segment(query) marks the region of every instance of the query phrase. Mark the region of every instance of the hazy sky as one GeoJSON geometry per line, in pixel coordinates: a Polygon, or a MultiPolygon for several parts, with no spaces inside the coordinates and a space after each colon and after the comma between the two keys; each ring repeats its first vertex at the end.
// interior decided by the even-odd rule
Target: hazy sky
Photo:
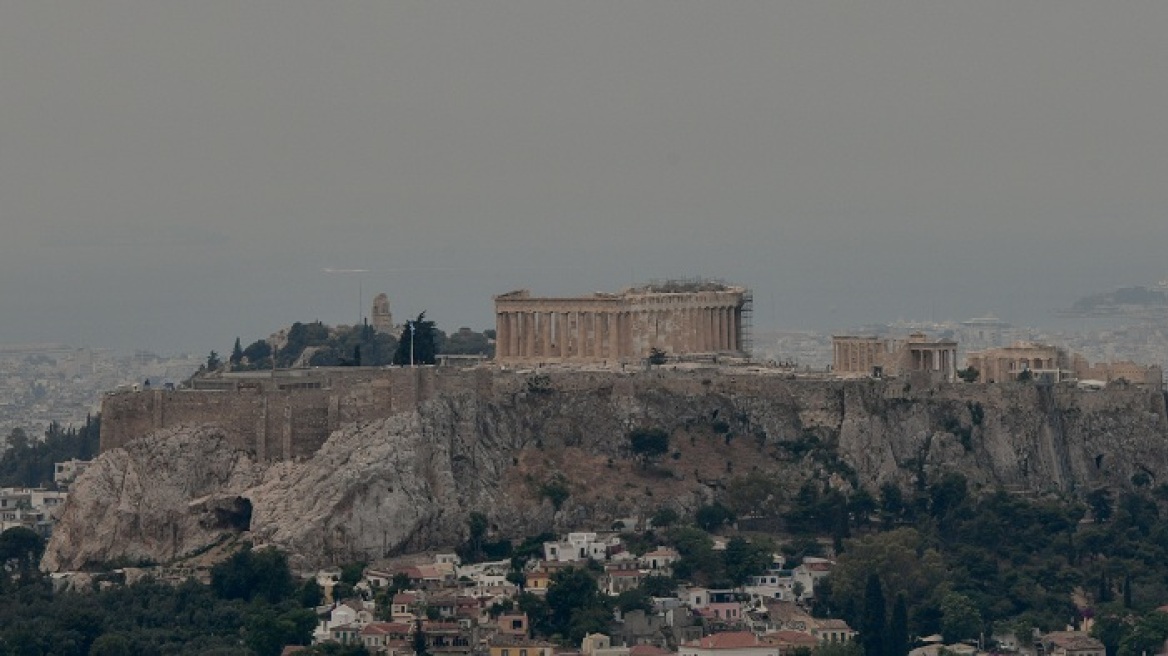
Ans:
{"type": "Polygon", "coordinates": [[[713,276],[753,287],[757,327],[832,329],[903,318],[961,319],[992,312],[1017,323],[1040,323],[1080,294],[1168,278],[1168,3],[936,1],[686,2],[680,0],[481,2],[162,1],[30,2],[0,1],[0,342],[62,341],[79,345],[201,352],[261,337],[298,319],[351,323],[378,290],[388,293],[396,317],[424,310],[444,328],[493,326],[491,295],[524,286],[541,295],[610,290],[652,278],[713,276]],[[325,273],[325,269],[369,269],[368,273],[325,273]]]}

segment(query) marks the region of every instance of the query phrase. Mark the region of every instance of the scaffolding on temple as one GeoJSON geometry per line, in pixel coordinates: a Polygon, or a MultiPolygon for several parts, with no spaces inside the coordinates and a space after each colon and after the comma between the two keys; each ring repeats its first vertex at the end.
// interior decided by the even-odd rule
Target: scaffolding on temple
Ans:
{"type": "Polygon", "coordinates": [[[742,296],[743,302],[740,311],[740,331],[739,343],[741,351],[749,358],[752,352],[753,293],[750,288],[745,288],[742,296]]]}
{"type": "Polygon", "coordinates": [[[740,308],[740,323],[739,346],[742,353],[749,358],[752,352],[753,294],[751,288],[735,285],[731,285],[720,279],[701,277],[684,277],[684,278],[652,279],[645,285],[640,290],[662,293],[678,293],[704,291],[720,291],[734,289],[742,289],[742,304],[740,308]]]}

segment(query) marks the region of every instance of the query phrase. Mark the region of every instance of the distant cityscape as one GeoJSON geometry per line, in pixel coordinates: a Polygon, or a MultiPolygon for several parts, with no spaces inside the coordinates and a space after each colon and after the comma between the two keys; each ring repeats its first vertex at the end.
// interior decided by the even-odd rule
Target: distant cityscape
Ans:
{"type": "Polygon", "coordinates": [[[165,381],[181,382],[198,370],[207,357],[194,355],[162,356],[143,351],[126,356],[107,349],[77,347],[59,344],[0,345],[0,439],[5,439],[16,428],[24,429],[33,439],[41,437],[52,421],[64,426],[78,426],[84,424],[86,417],[99,413],[102,393],[126,385],[141,384],[148,379],[162,385],[165,381]]]}
{"type": "MultiPolygon", "coordinates": [[[[870,324],[854,328],[849,332],[884,337],[901,336],[916,332],[925,332],[939,339],[957,340],[959,361],[963,367],[969,352],[990,348],[1003,347],[1019,342],[1051,345],[1075,352],[1094,362],[1134,361],[1143,364],[1168,365],[1168,328],[1164,324],[1149,322],[1102,326],[1085,330],[1057,330],[1012,325],[991,316],[971,319],[962,322],[902,321],[886,324],[870,324]],[[993,326],[991,331],[986,330],[987,325],[993,326]]],[[[755,330],[752,357],[757,360],[791,364],[801,369],[826,370],[833,362],[832,333],[804,330],[755,330]]]]}

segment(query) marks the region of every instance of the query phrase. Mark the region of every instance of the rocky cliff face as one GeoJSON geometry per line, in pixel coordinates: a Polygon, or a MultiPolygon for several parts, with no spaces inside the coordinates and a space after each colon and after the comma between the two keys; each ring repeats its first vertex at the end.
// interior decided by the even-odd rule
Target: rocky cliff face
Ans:
{"type": "Polygon", "coordinates": [[[544,531],[608,527],[615,519],[647,514],[666,504],[687,512],[720,495],[732,478],[755,471],[771,472],[792,492],[811,476],[873,488],[889,480],[903,485],[948,469],[963,472],[973,485],[1007,485],[1042,492],[1072,493],[1104,485],[1127,486],[1138,471],[1156,479],[1168,475],[1168,421],[1162,392],[1116,387],[1096,394],[1022,384],[917,386],[901,381],[812,382],[723,374],[652,373],[528,375],[521,385],[496,387],[491,393],[460,392],[438,395],[410,413],[341,427],[311,459],[260,466],[249,453],[231,447],[222,427],[194,426],[155,433],[103,454],[75,485],[42,564],[49,570],[75,569],[118,558],[166,562],[201,549],[230,534],[246,531],[254,543],[280,546],[303,568],[459,543],[470,511],[486,513],[497,536],[519,537],[544,531]],[[660,428],[670,433],[670,453],[647,466],[630,452],[629,433],[636,428],[660,428]],[[549,499],[553,487],[567,488],[569,496],[558,511],[549,499]]]}

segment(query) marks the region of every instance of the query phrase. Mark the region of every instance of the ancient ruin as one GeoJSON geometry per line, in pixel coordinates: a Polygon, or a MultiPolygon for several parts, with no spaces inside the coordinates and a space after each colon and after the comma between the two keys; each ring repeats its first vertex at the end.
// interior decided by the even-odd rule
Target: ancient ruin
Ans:
{"type": "Polygon", "coordinates": [[[496,361],[501,364],[530,363],[618,363],[642,360],[656,351],[669,356],[703,354],[744,355],[749,349],[747,329],[751,295],[747,289],[715,282],[668,282],[627,289],[619,293],[598,293],[582,297],[533,297],[527,289],[495,296],[497,334],[496,361]]]}
{"type": "Polygon", "coordinates": [[[833,336],[833,371],[839,376],[847,377],[868,376],[879,377],[888,376],[895,377],[914,372],[925,373],[942,381],[954,381],[956,376],[957,342],[952,340],[931,340],[924,333],[914,332],[906,339],[888,339],[872,336],[833,336]]]}
{"type": "Polygon", "coordinates": [[[1128,361],[1092,364],[1082,355],[1051,345],[1019,341],[1008,347],[992,348],[970,352],[967,357],[967,366],[977,370],[982,383],[1004,382],[1027,377],[1055,382],[1073,380],[1105,383],[1122,380],[1135,384],[1157,386],[1162,384],[1163,374],[1162,367],[1155,365],[1146,366],[1128,361]]]}

